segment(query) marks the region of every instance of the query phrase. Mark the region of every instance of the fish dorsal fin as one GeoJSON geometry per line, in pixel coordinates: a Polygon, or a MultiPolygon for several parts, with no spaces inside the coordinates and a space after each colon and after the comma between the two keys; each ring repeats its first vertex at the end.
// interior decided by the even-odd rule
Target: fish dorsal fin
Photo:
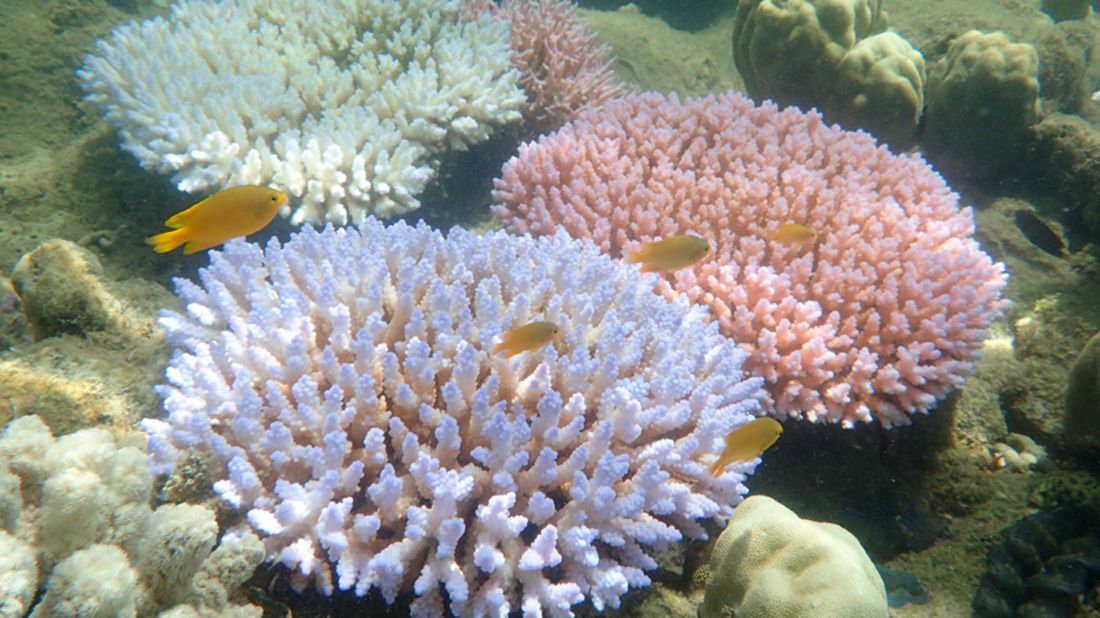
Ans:
{"type": "Polygon", "coordinates": [[[188,220],[209,200],[209,197],[198,202],[192,206],[170,217],[164,224],[171,229],[177,229],[186,225],[188,220]]]}

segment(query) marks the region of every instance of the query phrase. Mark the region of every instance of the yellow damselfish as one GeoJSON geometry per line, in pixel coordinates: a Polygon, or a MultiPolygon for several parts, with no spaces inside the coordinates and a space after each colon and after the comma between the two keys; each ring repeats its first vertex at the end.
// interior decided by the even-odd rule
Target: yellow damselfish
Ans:
{"type": "Polygon", "coordinates": [[[711,466],[710,471],[712,475],[717,477],[726,466],[730,464],[744,462],[757,458],[779,438],[783,431],[780,423],[769,417],[761,417],[753,420],[735,429],[728,434],[725,439],[726,446],[716,462],[711,466]]]}
{"type": "Polygon", "coordinates": [[[625,258],[625,262],[630,264],[641,263],[641,272],[670,272],[690,266],[698,262],[707,256],[712,248],[705,239],[692,235],[679,235],[656,241],[646,242],[639,249],[628,254],[625,258]]]}
{"type": "Polygon", "coordinates": [[[560,330],[554,323],[543,321],[537,321],[508,330],[502,337],[502,341],[495,346],[492,351],[493,355],[503,351],[506,359],[526,351],[535,351],[549,343],[560,330]]]}
{"type": "Polygon", "coordinates": [[[289,198],[285,193],[268,187],[255,185],[242,185],[223,190],[202,200],[168,219],[165,225],[173,230],[145,239],[159,253],[165,253],[183,245],[185,255],[220,245],[231,239],[256,232],[268,225],[289,198]]]}
{"type": "Polygon", "coordinates": [[[793,223],[783,223],[768,237],[773,241],[785,244],[799,244],[813,240],[817,234],[815,230],[804,225],[793,223]]]}

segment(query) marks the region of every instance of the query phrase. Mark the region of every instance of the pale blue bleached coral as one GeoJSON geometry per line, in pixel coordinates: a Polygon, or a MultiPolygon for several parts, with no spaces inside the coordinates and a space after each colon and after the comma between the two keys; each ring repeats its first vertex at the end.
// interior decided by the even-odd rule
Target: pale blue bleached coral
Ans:
{"type": "Polygon", "coordinates": [[[124,149],[134,154],[143,167],[171,174],[182,191],[210,191],[240,184],[270,184],[291,193],[294,223],[359,221],[368,215],[394,216],[420,207],[417,196],[434,175],[439,154],[485,141],[499,126],[518,120],[525,99],[511,64],[507,24],[488,22],[457,23],[460,0],[318,0],[306,3],[283,0],[184,0],[173,5],[170,16],[119,26],[87,56],[79,75],[89,99],[103,109],[108,120],[118,128],[124,149]]]}
{"type": "Polygon", "coordinates": [[[656,278],[603,256],[593,245],[560,235],[535,239],[498,233],[481,236],[456,228],[445,237],[423,225],[386,227],[370,218],[359,227],[316,231],[308,226],[285,244],[229,242],[200,273],[200,284],[177,280],[184,311],[161,316],[168,340],[177,348],[160,389],[168,418],[144,421],[156,470],[165,473],[191,448],[208,449],[223,463],[225,476],[214,489],[228,503],[246,513],[247,524],[263,539],[269,558],[290,567],[297,588],[313,583],[326,595],[338,587],[363,595],[376,587],[391,604],[400,591],[413,592],[413,615],[567,615],[586,597],[597,610],[618,606],[622,593],[651,583],[645,572],[658,566],[649,553],[686,538],[706,538],[702,520],[727,518],[746,492],[743,482],[756,462],[731,467],[717,479],[708,473],[727,432],[758,414],[761,380],[742,375],[743,353],[698,309],[654,294],[656,278]],[[562,330],[552,345],[508,359],[490,351],[503,332],[533,320],[553,320],[562,330]]]}

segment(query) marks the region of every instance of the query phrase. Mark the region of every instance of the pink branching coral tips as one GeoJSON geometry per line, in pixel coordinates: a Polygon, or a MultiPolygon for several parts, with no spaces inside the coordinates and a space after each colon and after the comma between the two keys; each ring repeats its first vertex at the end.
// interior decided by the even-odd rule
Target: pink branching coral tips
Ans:
{"type": "Polygon", "coordinates": [[[1003,264],[994,262],[975,241],[973,215],[920,156],[893,154],[867,134],[825,125],[819,115],[765,103],[759,106],[735,93],[681,101],[677,96],[646,93],[611,101],[586,111],[554,133],[523,145],[495,182],[494,209],[512,233],[546,234],[562,228],[575,237],[591,239],[605,252],[616,256],[651,238],[703,230],[714,248],[713,255],[692,268],[669,273],[656,284],[663,293],[706,305],[713,319],[749,353],[747,368],[765,377],[769,415],[851,424],[876,420],[888,427],[910,423],[910,415],[927,411],[971,374],[988,328],[1009,305],[1001,296],[1008,279],[1003,264]]]}

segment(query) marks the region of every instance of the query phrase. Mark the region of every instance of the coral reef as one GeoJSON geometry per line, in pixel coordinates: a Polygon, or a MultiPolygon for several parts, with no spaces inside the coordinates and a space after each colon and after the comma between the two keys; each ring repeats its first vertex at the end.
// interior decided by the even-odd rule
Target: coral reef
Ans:
{"type": "Polygon", "coordinates": [[[102,268],[97,258],[90,251],[67,240],[56,239],[45,242],[19,259],[12,272],[12,283],[34,337],[40,339],[67,333],[85,336],[95,331],[108,331],[123,332],[141,329],[149,330],[153,324],[142,324],[133,309],[108,289],[102,268]]]}
{"type": "Polygon", "coordinates": [[[581,110],[627,94],[631,90],[609,69],[612,59],[609,47],[598,44],[595,36],[579,18],[573,3],[567,0],[504,0],[499,4],[490,0],[465,0],[463,12],[473,19],[486,10],[494,19],[507,22],[513,51],[512,64],[520,73],[519,84],[526,94],[524,117],[530,135],[537,135],[554,130],[573,118],[581,110]]]}
{"type": "Polygon", "coordinates": [[[923,142],[936,164],[959,175],[991,176],[1018,161],[1020,152],[1028,142],[1028,128],[1040,120],[1039,58],[1033,45],[1013,42],[1002,32],[986,33],[972,30],[954,39],[948,47],[946,55],[935,63],[929,71],[923,142]]]}
{"type": "Polygon", "coordinates": [[[855,618],[887,617],[889,613],[883,580],[857,539],[849,532],[834,524],[804,520],[778,502],[765,496],[755,495],[746,499],[737,509],[713,549],[707,590],[699,614],[700,618],[716,618],[733,615],[746,618],[765,618],[780,615],[796,618],[812,618],[818,616],[849,616],[855,618]]]}
{"type": "MultiPolygon", "coordinates": [[[[4,530],[0,530],[0,594],[0,618],[21,618],[27,615],[35,594],[38,574],[38,567],[35,553],[29,545],[21,541],[4,530]]],[[[4,522],[3,528],[11,528],[15,522],[4,522]]],[[[3,491],[10,492],[10,488],[4,486],[3,491]]],[[[1,483],[5,478],[0,478],[1,483]]]]}
{"type": "Polygon", "coordinates": [[[782,104],[819,108],[830,122],[840,122],[849,128],[866,128],[882,139],[905,141],[912,137],[922,113],[925,70],[924,56],[900,36],[885,30],[888,21],[880,0],[793,0],[785,3],[772,0],[750,0],[738,3],[734,35],[734,57],[749,93],[756,99],[770,98],[782,104]]]}
{"type": "Polygon", "coordinates": [[[1018,472],[1027,472],[1045,460],[1047,455],[1045,449],[1028,436],[1016,433],[1008,433],[1002,441],[994,443],[992,450],[995,466],[1018,472]]]}
{"type": "Polygon", "coordinates": [[[887,427],[909,422],[909,414],[926,411],[970,374],[988,327],[1008,306],[1000,297],[1006,281],[1003,265],[993,262],[975,242],[972,213],[920,157],[892,154],[866,135],[824,125],[819,115],[754,103],[735,94],[689,100],[644,93],[589,110],[554,134],[523,146],[497,179],[494,210],[512,232],[544,234],[561,227],[576,236],[590,238],[615,257],[654,237],[696,232],[712,240],[713,257],[661,281],[662,291],[706,304],[723,329],[749,351],[748,368],[765,376],[771,413],[779,417],[797,416],[849,425],[874,418],[887,427]],[[767,239],[779,225],[789,222],[807,224],[819,233],[815,242],[787,246],[767,239]]]}
{"type": "Polygon", "coordinates": [[[909,142],[923,112],[926,76],[924,59],[921,53],[895,32],[884,32],[860,41],[843,55],[835,70],[836,84],[821,106],[829,117],[849,128],[863,128],[882,140],[904,143],[909,142]]]}
{"type": "Polygon", "coordinates": [[[730,516],[754,463],[731,466],[718,478],[706,471],[722,449],[724,435],[759,411],[760,380],[741,375],[744,353],[720,334],[701,309],[667,301],[652,291],[657,279],[603,257],[593,245],[564,235],[538,239],[497,233],[482,237],[455,227],[446,237],[430,229],[368,220],[356,229],[301,230],[284,245],[231,242],[200,273],[201,285],[177,280],[185,313],[166,312],[160,321],[176,350],[160,389],[169,417],[144,421],[157,471],[168,471],[192,448],[211,451],[225,467],[214,491],[243,513],[264,542],[268,556],[288,567],[299,590],[313,582],[322,592],[379,590],[389,604],[403,591],[415,595],[410,611],[419,616],[492,614],[571,615],[571,607],[587,598],[597,610],[617,606],[626,590],[651,583],[645,572],[658,566],[650,554],[684,538],[706,538],[702,521],[730,516]],[[505,331],[533,320],[553,321],[562,331],[550,346],[509,359],[488,352],[505,331]]]}
{"type": "MultiPolygon", "coordinates": [[[[95,254],[67,240],[47,240],[19,259],[13,272],[13,286],[19,295],[19,307],[28,329],[35,337],[14,342],[11,352],[0,360],[0,400],[8,399],[13,416],[40,414],[55,432],[67,433],[78,427],[55,424],[66,416],[83,417],[86,425],[92,418],[123,426],[123,418],[151,405],[156,399],[146,391],[156,377],[156,366],[166,358],[162,335],[155,321],[156,311],[173,298],[167,290],[151,281],[137,279],[116,280],[106,275],[95,254]]],[[[9,420],[0,411],[0,423],[9,420]]]]}
{"type": "Polygon", "coordinates": [[[171,293],[155,283],[137,279],[116,280],[106,275],[95,254],[67,240],[47,240],[19,259],[13,272],[12,286],[18,294],[21,322],[9,321],[13,330],[34,333],[34,341],[25,336],[11,339],[9,352],[0,359],[0,425],[18,416],[37,415],[58,435],[93,425],[129,432],[137,418],[158,404],[151,388],[168,354],[155,319],[157,309],[172,301],[171,293]]]}
{"type": "Polygon", "coordinates": [[[523,96],[510,62],[506,24],[458,23],[459,0],[370,0],[314,2],[307,11],[290,1],[234,0],[226,3],[186,0],[172,5],[170,16],[120,26],[88,56],[79,74],[89,99],[99,105],[120,133],[124,148],[134,154],[143,167],[171,174],[182,191],[200,191],[242,184],[271,184],[299,198],[292,222],[358,221],[370,214],[394,216],[420,207],[417,196],[434,175],[435,158],[447,150],[462,149],[486,140],[497,127],[519,119],[523,96]]]}
{"type": "Polygon", "coordinates": [[[225,537],[215,550],[217,528],[212,511],[192,505],[164,505],[151,510],[152,485],[141,433],[119,442],[103,429],[87,429],[55,439],[38,417],[26,416],[9,423],[0,438],[0,544],[4,549],[5,594],[0,605],[0,616],[22,616],[33,607],[32,618],[150,616],[182,604],[203,615],[258,617],[260,609],[238,604],[230,598],[263,558],[260,541],[252,535],[225,537]],[[46,591],[39,600],[34,597],[40,585],[46,591]]]}
{"type": "Polygon", "coordinates": [[[1097,402],[1100,402],[1100,332],[1088,340],[1081,351],[1070,372],[1065,393],[1066,398],[1063,425],[1066,440],[1077,447],[1100,453],[1100,409],[1097,402]]]}
{"type": "Polygon", "coordinates": [[[1026,179],[1037,189],[1057,197],[1065,206],[1064,221],[1072,242],[1087,242],[1100,233],[1100,131],[1087,121],[1077,116],[1065,114],[1049,114],[1031,129],[1032,138],[1026,157],[1027,165],[1037,171],[1026,179]]]}
{"type": "Polygon", "coordinates": [[[1087,113],[1091,105],[1092,86],[1100,68],[1094,61],[1100,49],[1100,29],[1092,20],[1086,21],[1071,20],[1060,23],[1031,42],[1035,47],[1039,58],[1039,79],[1043,115],[1058,111],[1065,113],[1087,113]]]}
{"type": "Polygon", "coordinates": [[[989,550],[988,568],[973,599],[973,615],[977,618],[991,618],[1005,616],[1063,616],[1078,615],[1085,597],[1100,577],[1100,529],[1095,524],[1098,512],[1065,507],[1055,511],[1043,511],[1027,516],[1003,532],[1003,542],[989,550]]]}

